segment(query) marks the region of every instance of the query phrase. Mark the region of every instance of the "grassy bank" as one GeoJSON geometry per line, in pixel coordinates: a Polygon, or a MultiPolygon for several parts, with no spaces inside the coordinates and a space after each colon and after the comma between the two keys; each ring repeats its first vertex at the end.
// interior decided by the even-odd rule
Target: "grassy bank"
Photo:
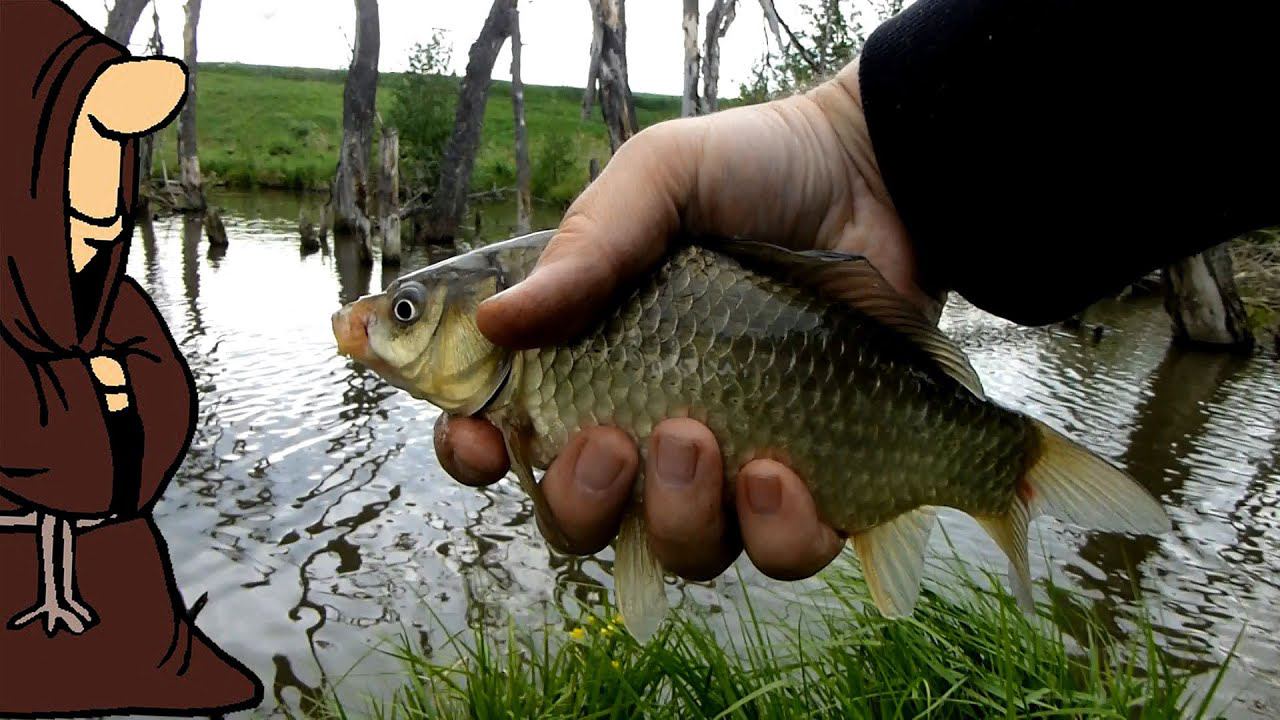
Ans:
{"type": "Polygon", "coordinates": [[[637,646],[605,608],[568,623],[538,632],[477,630],[456,638],[429,657],[406,641],[393,651],[404,664],[403,686],[391,701],[344,707],[335,701],[326,711],[337,717],[416,718],[797,718],[977,718],[1012,717],[1199,718],[1224,701],[1211,699],[1221,670],[1201,676],[1207,690],[1193,700],[1188,685],[1192,673],[1156,645],[1150,623],[1140,618],[1136,632],[1119,639],[1070,592],[1050,586],[1051,604],[1040,607],[1041,618],[1028,620],[1005,591],[990,592],[965,570],[941,593],[927,587],[913,618],[888,622],[870,605],[865,585],[849,566],[843,563],[825,572],[830,592],[789,612],[785,622],[764,617],[749,605],[735,626],[720,618],[691,620],[683,611],[646,647],[637,646]]]}
{"type": "MultiPolygon", "coordinates": [[[[203,172],[217,181],[236,188],[269,187],[316,190],[325,188],[333,174],[342,133],[342,97],[345,72],[226,64],[200,64],[197,87],[199,153],[203,172]]],[[[525,89],[526,120],[534,162],[560,160],[566,170],[550,185],[549,200],[562,201],[587,183],[587,161],[594,156],[602,162],[608,158],[607,132],[597,112],[586,122],[580,118],[581,88],[529,86],[525,89]]],[[[509,82],[494,82],[486,109],[483,138],[473,177],[473,189],[483,190],[510,185],[514,176],[512,115],[509,82]]],[[[679,98],[641,94],[635,96],[639,122],[644,126],[679,115],[679,98]]],[[[176,173],[176,126],[163,131],[152,173],[176,173]]],[[[394,73],[380,77],[379,108],[381,115],[390,98],[386,88],[399,79],[394,73]]],[[[442,98],[454,92],[448,80],[440,79],[442,98]]]]}
{"type": "Polygon", "coordinates": [[[1235,267],[1236,281],[1247,311],[1251,327],[1257,332],[1270,332],[1280,336],[1280,227],[1249,233],[1232,243],[1232,257],[1235,267]]]}

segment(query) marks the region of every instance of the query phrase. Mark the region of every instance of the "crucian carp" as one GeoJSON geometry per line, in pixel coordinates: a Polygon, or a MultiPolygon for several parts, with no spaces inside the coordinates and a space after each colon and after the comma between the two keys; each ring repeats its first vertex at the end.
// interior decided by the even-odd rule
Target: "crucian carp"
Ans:
{"type": "MultiPolygon", "coordinates": [[[[332,316],[339,350],[376,371],[390,383],[453,414],[482,416],[503,431],[512,468],[547,534],[559,532],[533,472],[547,467],[577,430],[594,425],[615,425],[636,440],[643,453],[654,425],[669,417],[688,416],[707,424],[720,443],[727,478],[754,458],[782,449],[811,492],[823,521],[848,536],[859,558],[874,602],[887,617],[910,614],[918,596],[926,545],[939,505],[958,509],[974,517],[1009,559],[1012,590],[1024,608],[1032,605],[1027,540],[1029,520],[1045,513],[1086,528],[1155,534],[1169,530],[1169,519],[1154,498],[1123,472],[1043,423],[989,401],[963,352],[918,310],[895,292],[865,258],[824,252],[797,252],[749,241],[709,240],[674,243],[659,266],[589,333],[570,344],[514,351],[490,344],[474,324],[478,303],[526,277],[553,233],[547,231],[490,245],[400,277],[382,293],[361,298],[332,316]]],[[[642,641],[654,634],[667,609],[662,572],[647,546],[638,490],[615,542],[616,599],[629,630],[642,641]]]]}

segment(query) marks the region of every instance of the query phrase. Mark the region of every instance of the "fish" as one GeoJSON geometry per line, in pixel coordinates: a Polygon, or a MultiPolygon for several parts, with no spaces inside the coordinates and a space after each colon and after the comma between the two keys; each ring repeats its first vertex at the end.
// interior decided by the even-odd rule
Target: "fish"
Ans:
{"type": "MultiPolygon", "coordinates": [[[[805,481],[822,520],[847,539],[860,561],[872,601],[887,618],[910,615],[918,599],[927,544],[939,507],[955,508],[973,517],[1008,558],[1011,589],[1021,607],[1034,611],[1027,544],[1029,521],[1044,514],[1090,529],[1159,535],[1171,528],[1160,502],[1116,466],[1044,423],[986,398],[980,379],[961,349],[922,312],[893,289],[865,257],[822,251],[797,251],[744,239],[678,238],[654,270],[576,341],[519,351],[496,346],[479,331],[475,318],[479,303],[528,277],[554,231],[543,231],[486,246],[398,277],[384,292],[360,298],[331,316],[338,350],[381,375],[387,382],[452,414],[483,417],[502,431],[512,468],[544,533],[553,541],[560,532],[536,478],[580,429],[605,424],[627,432],[644,455],[653,427],[668,417],[691,417],[707,425],[719,442],[726,479],[756,457],[781,459],[805,481]]],[[[631,635],[645,642],[656,632],[668,610],[662,569],[646,543],[641,476],[614,543],[617,606],[631,635]]]]}

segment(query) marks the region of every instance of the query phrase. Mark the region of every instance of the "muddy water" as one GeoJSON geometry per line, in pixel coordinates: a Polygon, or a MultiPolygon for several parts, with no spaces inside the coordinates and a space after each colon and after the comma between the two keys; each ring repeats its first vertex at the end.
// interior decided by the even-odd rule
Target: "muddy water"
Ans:
{"type": "MultiPolygon", "coordinates": [[[[571,560],[550,555],[531,525],[527,504],[509,482],[478,492],[450,482],[434,460],[430,431],[436,412],[334,354],[328,316],[340,303],[379,288],[390,277],[358,266],[354,247],[343,243],[304,257],[295,239],[300,199],[289,196],[219,196],[231,244],[225,252],[211,251],[194,224],[167,217],[136,233],[128,269],[151,292],[193,368],[200,395],[200,423],[188,458],[157,509],[187,601],[210,594],[198,623],[213,638],[260,673],[268,692],[262,715],[286,707],[306,709],[325,681],[337,681],[348,699],[382,695],[395,684],[396,663],[377,650],[379,642],[405,635],[436,648],[447,630],[513,613],[532,621],[551,615],[556,602],[601,597],[609,557],[571,560]]],[[[967,348],[992,397],[1050,421],[1129,469],[1170,511],[1176,531],[1161,540],[1089,533],[1043,518],[1033,528],[1035,572],[1081,589],[1103,609],[1119,633],[1132,627],[1136,587],[1155,616],[1162,642],[1190,667],[1214,668],[1240,637],[1223,692],[1235,698],[1229,716],[1280,717],[1280,367],[1272,357],[1245,359],[1169,351],[1166,320],[1156,303],[1105,303],[1090,309],[1085,322],[1105,327],[1100,341],[1090,331],[1016,327],[958,302],[948,307],[943,326],[967,348]]],[[[999,569],[1005,565],[971,520],[944,513],[946,532],[961,551],[999,569]]],[[[734,578],[715,587],[680,588],[685,603],[701,609],[732,606],[745,588],[734,578]]],[[[510,232],[510,212],[486,207],[480,235],[492,239],[510,232]]],[[[444,256],[413,249],[404,266],[412,269],[444,256]]],[[[745,586],[768,584],[741,562],[745,586]]],[[[539,226],[555,224],[554,214],[537,217],[539,226]]]]}

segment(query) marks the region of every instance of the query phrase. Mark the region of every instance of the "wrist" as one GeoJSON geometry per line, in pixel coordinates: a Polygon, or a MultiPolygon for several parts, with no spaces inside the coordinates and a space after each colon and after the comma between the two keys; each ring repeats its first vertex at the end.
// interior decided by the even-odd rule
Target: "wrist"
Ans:
{"type": "Polygon", "coordinates": [[[819,107],[838,140],[845,158],[867,184],[873,196],[880,202],[891,208],[893,204],[883,180],[871,141],[863,107],[859,76],[859,62],[855,59],[832,78],[805,94],[808,99],[819,107]]]}

